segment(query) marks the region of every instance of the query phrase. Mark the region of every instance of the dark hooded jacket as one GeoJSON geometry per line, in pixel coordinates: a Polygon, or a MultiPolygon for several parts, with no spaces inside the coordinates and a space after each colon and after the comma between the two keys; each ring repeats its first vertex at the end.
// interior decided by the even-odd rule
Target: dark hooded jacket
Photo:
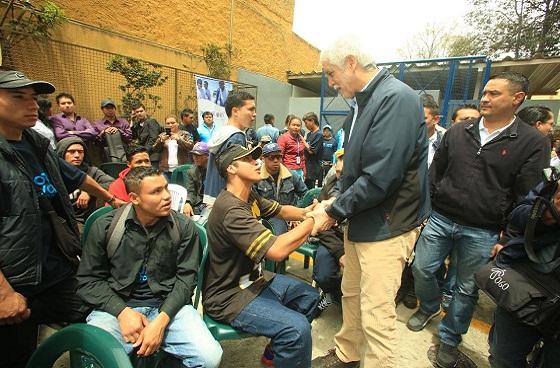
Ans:
{"type": "MultiPolygon", "coordinates": [[[[81,139],[76,137],[63,138],[58,142],[56,152],[58,156],[64,160],[65,153],[72,144],[80,144],[84,149],[84,159],[82,163],[78,168],[92,178],[106,190],[115,179],[110,176],[97,167],[89,165],[87,162],[87,147],[81,139]]],[[[75,216],[77,221],[83,224],[89,215],[95,211],[97,207],[97,201],[96,197],[92,196],[91,197],[87,208],[81,208],[76,205],[76,201],[81,192],[80,188],[69,194],[70,200],[73,206],[75,216]]]]}

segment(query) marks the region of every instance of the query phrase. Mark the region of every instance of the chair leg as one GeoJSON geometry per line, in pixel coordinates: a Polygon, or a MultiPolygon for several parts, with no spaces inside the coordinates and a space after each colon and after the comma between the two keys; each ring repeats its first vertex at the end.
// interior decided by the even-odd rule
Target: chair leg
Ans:
{"type": "Polygon", "coordinates": [[[304,258],[304,269],[308,269],[309,268],[310,258],[309,256],[305,255],[304,258]]]}

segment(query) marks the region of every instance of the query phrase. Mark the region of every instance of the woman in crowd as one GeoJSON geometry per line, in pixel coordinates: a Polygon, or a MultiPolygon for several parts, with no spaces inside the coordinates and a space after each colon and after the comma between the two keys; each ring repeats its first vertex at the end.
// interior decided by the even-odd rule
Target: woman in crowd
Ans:
{"type": "Polygon", "coordinates": [[[282,148],[282,163],[294,174],[304,177],[305,167],[305,162],[304,153],[309,147],[301,133],[302,122],[300,118],[292,115],[288,123],[288,131],[279,137],[277,143],[282,148]]]}
{"type": "Polygon", "coordinates": [[[56,142],[54,132],[53,124],[49,118],[50,115],[52,115],[52,102],[42,96],[37,99],[37,103],[39,107],[38,112],[38,119],[33,129],[43,136],[49,139],[51,147],[56,150],[56,142]]]}
{"type": "Polygon", "coordinates": [[[161,156],[159,164],[159,169],[164,173],[169,181],[171,177],[171,174],[177,166],[185,164],[188,162],[187,155],[193,147],[193,142],[189,133],[185,131],[180,130],[177,117],[173,115],[168,115],[165,120],[165,131],[159,135],[153,147],[154,151],[161,152],[161,156]]]}

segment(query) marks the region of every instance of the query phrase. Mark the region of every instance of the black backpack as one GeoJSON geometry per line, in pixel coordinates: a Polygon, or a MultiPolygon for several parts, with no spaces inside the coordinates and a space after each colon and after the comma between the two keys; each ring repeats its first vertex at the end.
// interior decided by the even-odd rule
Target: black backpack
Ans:
{"type": "MultiPolygon", "coordinates": [[[[548,200],[538,197],[531,211],[526,227],[524,237],[524,247],[527,257],[519,259],[500,268],[494,260],[483,267],[475,274],[476,285],[488,295],[499,306],[526,324],[537,328],[543,333],[560,340],[560,240],[543,248],[536,250],[534,246],[534,232],[536,225],[546,208],[553,207],[548,200]]],[[[554,208],[551,212],[555,217],[559,217],[554,208]]]]}

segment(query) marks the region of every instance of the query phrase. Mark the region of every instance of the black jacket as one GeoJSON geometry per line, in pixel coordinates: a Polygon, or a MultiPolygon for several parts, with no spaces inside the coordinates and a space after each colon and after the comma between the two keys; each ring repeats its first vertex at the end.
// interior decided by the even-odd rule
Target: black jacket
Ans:
{"type": "Polygon", "coordinates": [[[137,276],[144,263],[149,277],[148,281],[149,287],[154,294],[164,300],[160,308],[171,318],[185,305],[190,304],[197,277],[199,254],[199,238],[194,222],[179,213],[174,217],[177,223],[173,224],[172,213],[166,218],[162,218],[147,231],[138,221],[133,209],[125,221],[125,230],[120,244],[112,257],[108,260],[106,235],[116,211],[111,212],[99,218],[92,226],[85,243],[79,268],[76,276],[78,281],[78,295],[91,306],[116,316],[126,307],[126,301],[130,297],[136,282],[137,276]],[[167,228],[167,222],[179,227],[179,240],[175,245],[167,228]]]}
{"type": "Polygon", "coordinates": [[[540,181],[543,168],[548,167],[550,159],[550,142],[539,131],[516,118],[512,125],[481,148],[479,129],[480,119],[455,124],[444,135],[430,168],[430,181],[433,210],[460,224],[499,231],[505,229],[506,219],[515,203],[523,199],[530,189],[540,181]]]}
{"type": "MultiPolygon", "coordinates": [[[[0,136],[0,269],[12,287],[18,287],[36,285],[41,284],[41,274],[42,270],[41,255],[42,234],[39,230],[41,226],[42,216],[37,194],[33,186],[32,175],[28,170],[22,158],[11,146],[4,137],[0,136]]],[[[42,163],[58,192],[53,202],[53,206],[57,211],[58,215],[63,217],[71,226],[73,231],[78,234],[77,227],[67,190],[60,173],[59,159],[51,148],[48,140],[29,128],[22,133],[36,148],[37,156],[43,159],[42,163]]],[[[68,188],[72,190],[77,188],[68,188]]]]}
{"type": "Polygon", "coordinates": [[[161,153],[153,148],[159,135],[162,130],[162,128],[156,120],[152,118],[147,118],[141,127],[137,121],[131,128],[133,135],[133,139],[137,144],[146,148],[149,153],[151,161],[159,161],[160,159],[161,153]]]}

